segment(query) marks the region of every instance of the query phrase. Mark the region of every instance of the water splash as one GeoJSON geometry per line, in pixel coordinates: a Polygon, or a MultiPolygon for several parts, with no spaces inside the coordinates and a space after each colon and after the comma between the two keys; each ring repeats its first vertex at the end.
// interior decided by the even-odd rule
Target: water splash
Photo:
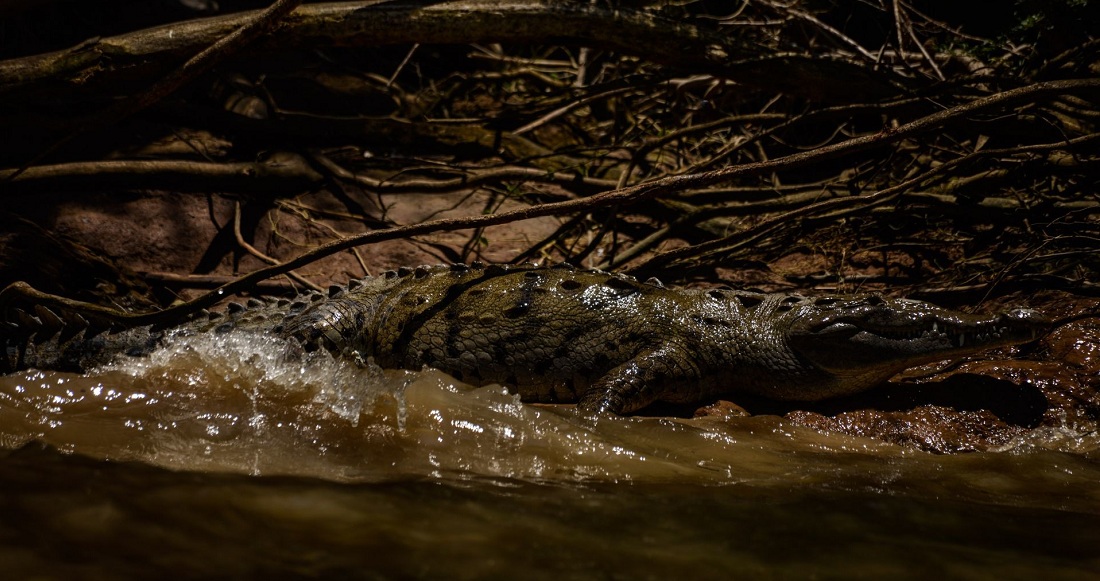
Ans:
{"type": "MultiPolygon", "coordinates": [[[[687,419],[586,416],[571,406],[527,405],[498,385],[473,389],[435,371],[383,371],[369,361],[354,365],[323,352],[287,357],[287,345],[279,339],[240,332],[179,337],[146,358],[127,359],[85,375],[32,371],[0,378],[0,445],[13,449],[34,440],[99,460],[136,461],[177,470],[299,476],[354,482],[432,478],[458,482],[472,478],[561,482],[674,482],[716,485],[788,486],[802,485],[890,491],[936,476],[936,486],[976,498],[1006,494],[1020,503],[1036,502],[1012,479],[974,476],[999,473],[1007,454],[977,454],[944,458],[864,438],[819,433],[773,416],[687,419]]],[[[1013,457],[1043,464],[1051,457],[1046,448],[1086,455],[1100,447],[1094,432],[1037,434],[1012,446],[1013,457]]],[[[1084,504],[1100,502],[1093,487],[1075,492],[1084,504]]],[[[1075,472],[1100,476],[1095,466],[1075,472]]]]}

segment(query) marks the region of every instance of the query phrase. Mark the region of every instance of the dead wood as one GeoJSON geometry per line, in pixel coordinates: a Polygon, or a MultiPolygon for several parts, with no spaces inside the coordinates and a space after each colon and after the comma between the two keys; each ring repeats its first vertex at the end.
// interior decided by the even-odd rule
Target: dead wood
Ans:
{"type": "MultiPolygon", "coordinates": [[[[902,79],[883,71],[872,72],[854,65],[841,54],[785,52],[776,54],[762,49],[761,41],[750,34],[721,34],[717,30],[636,10],[613,10],[602,3],[496,0],[489,2],[454,1],[425,4],[413,2],[346,2],[304,5],[284,19],[279,29],[256,44],[244,59],[279,50],[330,47],[373,47],[418,42],[428,39],[437,44],[566,42],[643,55],[652,61],[724,77],[751,85],[820,96],[843,94],[857,88],[862,94],[894,93],[890,85],[902,79]]],[[[0,62],[0,98],[11,102],[87,90],[106,92],[137,79],[155,77],[256,18],[253,12],[182,22],[110,38],[95,39],[69,50],[0,62]]]]}
{"type": "Polygon", "coordinates": [[[213,192],[263,192],[271,195],[290,194],[319,185],[325,178],[298,155],[289,153],[275,153],[260,161],[221,163],[184,160],[111,160],[35,166],[20,173],[15,170],[0,170],[0,181],[7,182],[2,190],[6,196],[36,192],[86,192],[90,190],[112,189],[117,190],[148,189],[206,193],[213,192]]]}
{"type": "MultiPolygon", "coordinates": [[[[1046,48],[1033,37],[991,41],[916,12],[904,3],[751,2],[733,7],[639,3],[496,0],[492,2],[349,2],[301,5],[293,13],[251,12],[181,22],[89,41],[76,48],[0,62],[0,127],[12,137],[0,146],[0,194],[15,207],[32,206],[34,194],[50,200],[103,200],[117,192],[190,192],[188,199],[207,204],[217,233],[193,274],[227,284],[164,315],[200,308],[262,280],[355,251],[354,264],[311,269],[310,278],[380,267],[362,249],[384,242],[409,241],[399,260],[572,260],[592,266],[713,280],[749,270],[753,284],[941,285],[952,288],[1008,286],[1012,280],[1081,280],[1100,267],[1087,249],[1097,247],[1097,157],[1100,45],[1087,38],[1071,47],[1046,48]],[[248,218],[218,212],[227,199],[252,201],[248,218]],[[238,279],[216,278],[258,264],[267,265],[238,279]],[[251,25],[251,41],[225,42],[251,25]],[[204,48],[221,61],[212,69],[199,54],[204,48]],[[51,146],[75,131],[84,132],[61,149],[51,146]],[[768,268],[777,263],[798,265],[798,274],[768,268]],[[46,153],[50,163],[23,164],[46,153]],[[523,240],[504,251],[500,239],[523,240]]],[[[321,286],[332,280],[301,280],[299,284],[321,286]]]]}

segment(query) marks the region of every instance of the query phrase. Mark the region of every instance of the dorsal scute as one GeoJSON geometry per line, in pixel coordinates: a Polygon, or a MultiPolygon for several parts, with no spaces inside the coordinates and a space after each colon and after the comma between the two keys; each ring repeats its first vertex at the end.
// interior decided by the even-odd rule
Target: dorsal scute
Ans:
{"type": "Polygon", "coordinates": [[[43,328],[54,333],[59,331],[65,327],[65,322],[57,313],[42,305],[35,305],[34,310],[35,314],[42,323],[43,328]]]}
{"type": "Polygon", "coordinates": [[[1,331],[8,337],[21,339],[23,341],[41,341],[57,337],[67,339],[93,327],[98,331],[112,326],[112,322],[89,312],[87,318],[77,311],[58,306],[52,308],[39,304],[25,308],[16,307],[9,310],[1,331]]]}

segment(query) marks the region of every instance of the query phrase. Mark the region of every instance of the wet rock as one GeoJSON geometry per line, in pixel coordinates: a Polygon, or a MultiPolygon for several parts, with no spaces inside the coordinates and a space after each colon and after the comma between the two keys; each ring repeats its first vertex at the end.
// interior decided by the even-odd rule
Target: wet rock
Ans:
{"type": "Polygon", "coordinates": [[[787,414],[787,420],[828,433],[839,433],[867,437],[938,453],[954,453],[986,450],[998,446],[1003,446],[1026,431],[1024,427],[1011,425],[987,410],[971,411],[961,411],[941,406],[929,405],[905,411],[860,410],[842,413],[831,417],[814,412],[798,411],[787,414]]]}
{"type": "Polygon", "coordinates": [[[746,409],[732,402],[725,400],[720,400],[712,404],[698,409],[694,413],[694,418],[708,418],[720,420],[726,420],[741,417],[746,417],[751,415],[746,409]]]}

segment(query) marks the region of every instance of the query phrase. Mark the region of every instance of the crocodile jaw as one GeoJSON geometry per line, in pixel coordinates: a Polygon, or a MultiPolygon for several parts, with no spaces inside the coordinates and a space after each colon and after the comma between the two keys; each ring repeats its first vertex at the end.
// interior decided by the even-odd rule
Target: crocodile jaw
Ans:
{"type": "Polygon", "coordinates": [[[1050,321],[1038,312],[1030,309],[1018,309],[988,316],[971,315],[913,300],[870,298],[827,309],[808,306],[794,319],[788,337],[789,345],[798,356],[834,378],[838,395],[857,392],[884,381],[909,367],[934,361],[961,357],[993,348],[1024,343],[1034,340],[1049,328],[1050,321]]]}

